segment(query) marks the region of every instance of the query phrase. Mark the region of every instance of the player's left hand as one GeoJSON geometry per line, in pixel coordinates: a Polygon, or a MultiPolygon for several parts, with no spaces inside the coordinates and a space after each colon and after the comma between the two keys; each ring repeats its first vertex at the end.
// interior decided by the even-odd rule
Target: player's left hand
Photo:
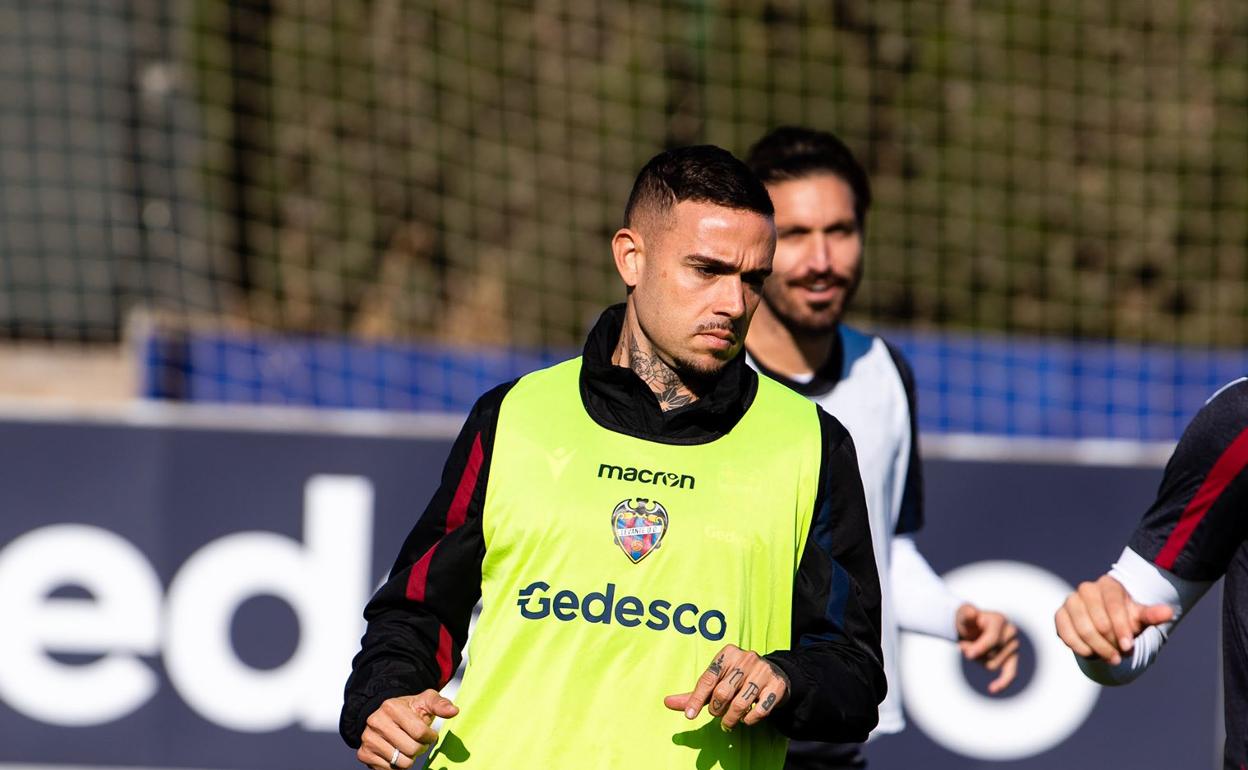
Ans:
{"type": "Polygon", "coordinates": [[[720,651],[699,678],[692,692],[666,696],[663,702],[668,709],[683,711],[688,719],[695,719],[709,700],[709,712],[720,719],[722,729],[729,732],[740,722],[751,726],[765,718],[788,697],[790,684],[787,677],[779,667],[754,652],[729,644],[720,651]]]}
{"type": "Polygon", "coordinates": [[[1016,627],[1002,613],[982,610],[969,603],[964,603],[957,610],[955,621],[959,641],[958,645],[966,659],[979,661],[990,671],[1001,671],[988,687],[989,694],[1000,694],[1015,678],[1017,673],[1020,643],[1016,627]]]}

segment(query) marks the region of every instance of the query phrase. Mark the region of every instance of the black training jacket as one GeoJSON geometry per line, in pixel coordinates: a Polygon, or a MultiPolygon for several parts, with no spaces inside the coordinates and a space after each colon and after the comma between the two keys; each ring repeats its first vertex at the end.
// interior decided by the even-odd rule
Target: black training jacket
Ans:
{"type": "MultiPolygon", "coordinates": [[[[339,732],[350,746],[358,748],[367,717],[389,698],[444,687],[459,665],[473,608],[480,596],[481,566],[485,551],[481,522],[499,408],[514,382],[496,387],[478,399],[449,454],[439,487],[401,547],[388,579],[364,609],[368,626],[346,687],[339,732]]],[[[784,671],[792,683],[788,698],[767,720],[789,738],[846,742],[863,742],[878,720],[877,707],[887,691],[880,653],[880,592],[861,480],[852,440],[840,422],[820,409],[819,416],[824,442],[818,493],[808,538],[793,582],[792,648],[761,652],[784,671]]],[[[758,387],[758,375],[740,355],[728,364],[710,391],[692,404],[664,412],[649,387],[630,370],[610,363],[623,324],[623,304],[608,308],[590,333],[584,349],[580,386],[582,404],[594,421],[604,428],[655,442],[689,444],[710,442],[730,432],[751,404],[758,387]]]]}

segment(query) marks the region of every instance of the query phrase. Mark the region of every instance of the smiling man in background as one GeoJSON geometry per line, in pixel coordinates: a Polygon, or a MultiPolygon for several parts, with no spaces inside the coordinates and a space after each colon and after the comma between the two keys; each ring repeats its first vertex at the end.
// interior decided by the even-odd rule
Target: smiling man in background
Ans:
{"type": "MultiPolygon", "coordinates": [[[[881,706],[878,733],[897,733],[904,727],[896,658],[899,628],[957,641],[964,655],[999,673],[988,689],[996,695],[1015,678],[1019,644],[1014,626],[1000,613],[983,611],[951,594],[917,549],[912,536],[923,523],[922,490],[913,375],[902,355],[882,338],[853,329],[841,321],[862,277],[866,219],[871,199],[866,173],[841,140],[825,132],[789,127],[770,132],[753,146],[746,162],[766,185],[774,204],[778,239],[773,268],[746,344],[752,365],[809,398],[843,422],[853,436],[862,475],[883,596],[881,639],[890,692],[881,706]]],[[[789,769],[864,767],[866,762],[858,745],[797,741],[790,746],[789,769]]]]}

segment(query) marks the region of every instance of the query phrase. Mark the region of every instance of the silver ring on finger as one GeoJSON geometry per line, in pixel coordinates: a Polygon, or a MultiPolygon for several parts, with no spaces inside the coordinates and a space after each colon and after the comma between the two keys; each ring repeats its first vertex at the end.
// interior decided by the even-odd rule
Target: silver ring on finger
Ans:
{"type": "Polygon", "coordinates": [[[398,761],[401,756],[401,751],[397,748],[395,748],[391,758],[389,761],[389,767],[393,770],[399,770],[398,761]]]}

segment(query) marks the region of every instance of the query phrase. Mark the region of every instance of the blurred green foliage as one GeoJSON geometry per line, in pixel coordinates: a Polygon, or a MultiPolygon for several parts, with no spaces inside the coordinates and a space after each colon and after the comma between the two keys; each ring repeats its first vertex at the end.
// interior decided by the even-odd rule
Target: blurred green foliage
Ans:
{"type": "Polygon", "coordinates": [[[742,153],[766,129],[789,122],[834,130],[856,149],[872,174],[876,204],[870,221],[867,276],[854,313],[871,324],[1220,345],[1248,343],[1248,5],[1240,0],[985,2],[962,0],[608,2],[580,0],[282,0],[224,3],[200,0],[187,18],[187,61],[203,132],[201,166],[214,248],[232,255],[230,316],[277,328],[533,345],[575,345],[598,307],[623,296],[607,247],[637,169],[664,146],[709,141],[742,153]]]}

